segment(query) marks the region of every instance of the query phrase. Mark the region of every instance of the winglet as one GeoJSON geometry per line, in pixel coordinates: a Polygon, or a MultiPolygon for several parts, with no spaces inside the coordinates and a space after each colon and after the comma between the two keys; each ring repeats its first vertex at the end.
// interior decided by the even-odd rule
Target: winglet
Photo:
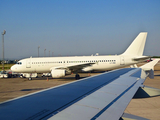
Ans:
{"type": "Polygon", "coordinates": [[[151,69],[154,70],[154,66],[157,64],[160,59],[154,59],[154,60],[140,67],[141,68],[145,71],[150,71],[151,69]]]}
{"type": "Polygon", "coordinates": [[[152,61],[140,67],[140,69],[141,67],[144,71],[149,72],[149,76],[152,80],[154,77],[154,66],[158,63],[159,59],[156,59],[152,61]]]}

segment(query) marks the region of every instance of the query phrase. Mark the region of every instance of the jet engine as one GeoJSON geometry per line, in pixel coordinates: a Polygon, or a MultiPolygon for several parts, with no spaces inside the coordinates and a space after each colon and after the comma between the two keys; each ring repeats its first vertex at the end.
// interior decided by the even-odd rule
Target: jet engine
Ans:
{"type": "Polygon", "coordinates": [[[58,78],[66,76],[65,75],[65,70],[61,70],[55,69],[57,70],[52,70],[51,73],[53,78],[58,78]]]}
{"type": "Polygon", "coordinates": [[[60,78],[65,76],[71,74],[71,71],[67,71],[62,69],[53,69],[51,72],[53,78],[60,78]]]}
{"type": "Polygon", "coordinates": [[[84,72],[88,72],[94,70],[89,67],[87,67],[81,70],[84,72]]]}

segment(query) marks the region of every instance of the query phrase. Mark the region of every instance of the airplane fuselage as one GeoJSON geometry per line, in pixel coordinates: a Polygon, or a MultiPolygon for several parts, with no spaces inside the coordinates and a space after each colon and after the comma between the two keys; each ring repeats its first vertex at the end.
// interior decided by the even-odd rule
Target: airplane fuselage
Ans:
{"type": "Polygon", "coordinates": [[[113,69],[118,68],[137,63],[137,61],[134,61],[132,60],[133,56],[132,57],[126,56],[116,55],[114,56],[84,56],[78,57],[80,56],[70,57],[49,57],[33,58],[29,58],[20,60],[17,64],[12,67],[12,70],[14,70],[14,72],[27,73],[40,73],[51,72],[51,68],[54,68],[62,66],[65,67],[65,66],[81,64],[88,63],[94,63],[90,66],[86,67],[81,71],[90,71],[94,70],[99,71],[104,71],[113,69]]]}

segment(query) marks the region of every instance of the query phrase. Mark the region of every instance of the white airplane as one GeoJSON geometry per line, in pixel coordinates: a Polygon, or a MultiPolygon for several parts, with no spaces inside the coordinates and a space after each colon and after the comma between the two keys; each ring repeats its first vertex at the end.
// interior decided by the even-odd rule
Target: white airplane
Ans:
{"type": "MultiPolygon", "coordinates": [[[[143,56],[143,53],[147,35],[147,32],[141,32],[135,39],[123,54],[111,56],[104,55],[106,56],[85,56],[65,57],[47,57],[29,58],[23,59],[17,62],[18,63],[14,65],[10,68],[13,72],[24,73],[44,73],[51,72],[53,78],[58,78],[63,77],[72,73],[73,73],[77,74],[75,76],[76,79],[79,79],[80,76],[79,76],[78,72],[82,71],[87,72],[96,70],[97,71],[102,71],[109,70],[136,64],[136,63],[141,62],[145,59],[150,58],[147,56],[143,56]]],[[[29,80],[33,79],[30,76],[29,80]]]]}
{"type": "Polygon", "coordinates": [[[156,65],[159,60],[154,60],[138,68],[124,68],[111,71],[72,82],[43,90],[16,98],[0,103],[0,120],[150,120],[145,118],[124,113],[125,110],[132,98],[141,98],[145,99],[146,98],[160,96],[160,89],[153,88],[142,85],[147,77],[154,78],[154,65],[156,65]]]}

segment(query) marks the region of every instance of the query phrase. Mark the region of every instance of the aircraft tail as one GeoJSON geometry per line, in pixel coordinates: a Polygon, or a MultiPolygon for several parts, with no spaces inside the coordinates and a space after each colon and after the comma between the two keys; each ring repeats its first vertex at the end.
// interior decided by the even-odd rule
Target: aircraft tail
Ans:
{"type": "Polygon", "coordinates": [[[139,56],[143,56],[143,53],[146,40],[147,34],[147,32],[143,32],[139,33],[139,34],[130,45],[127,49],[122,55],[130,55],[139,56]]]}

